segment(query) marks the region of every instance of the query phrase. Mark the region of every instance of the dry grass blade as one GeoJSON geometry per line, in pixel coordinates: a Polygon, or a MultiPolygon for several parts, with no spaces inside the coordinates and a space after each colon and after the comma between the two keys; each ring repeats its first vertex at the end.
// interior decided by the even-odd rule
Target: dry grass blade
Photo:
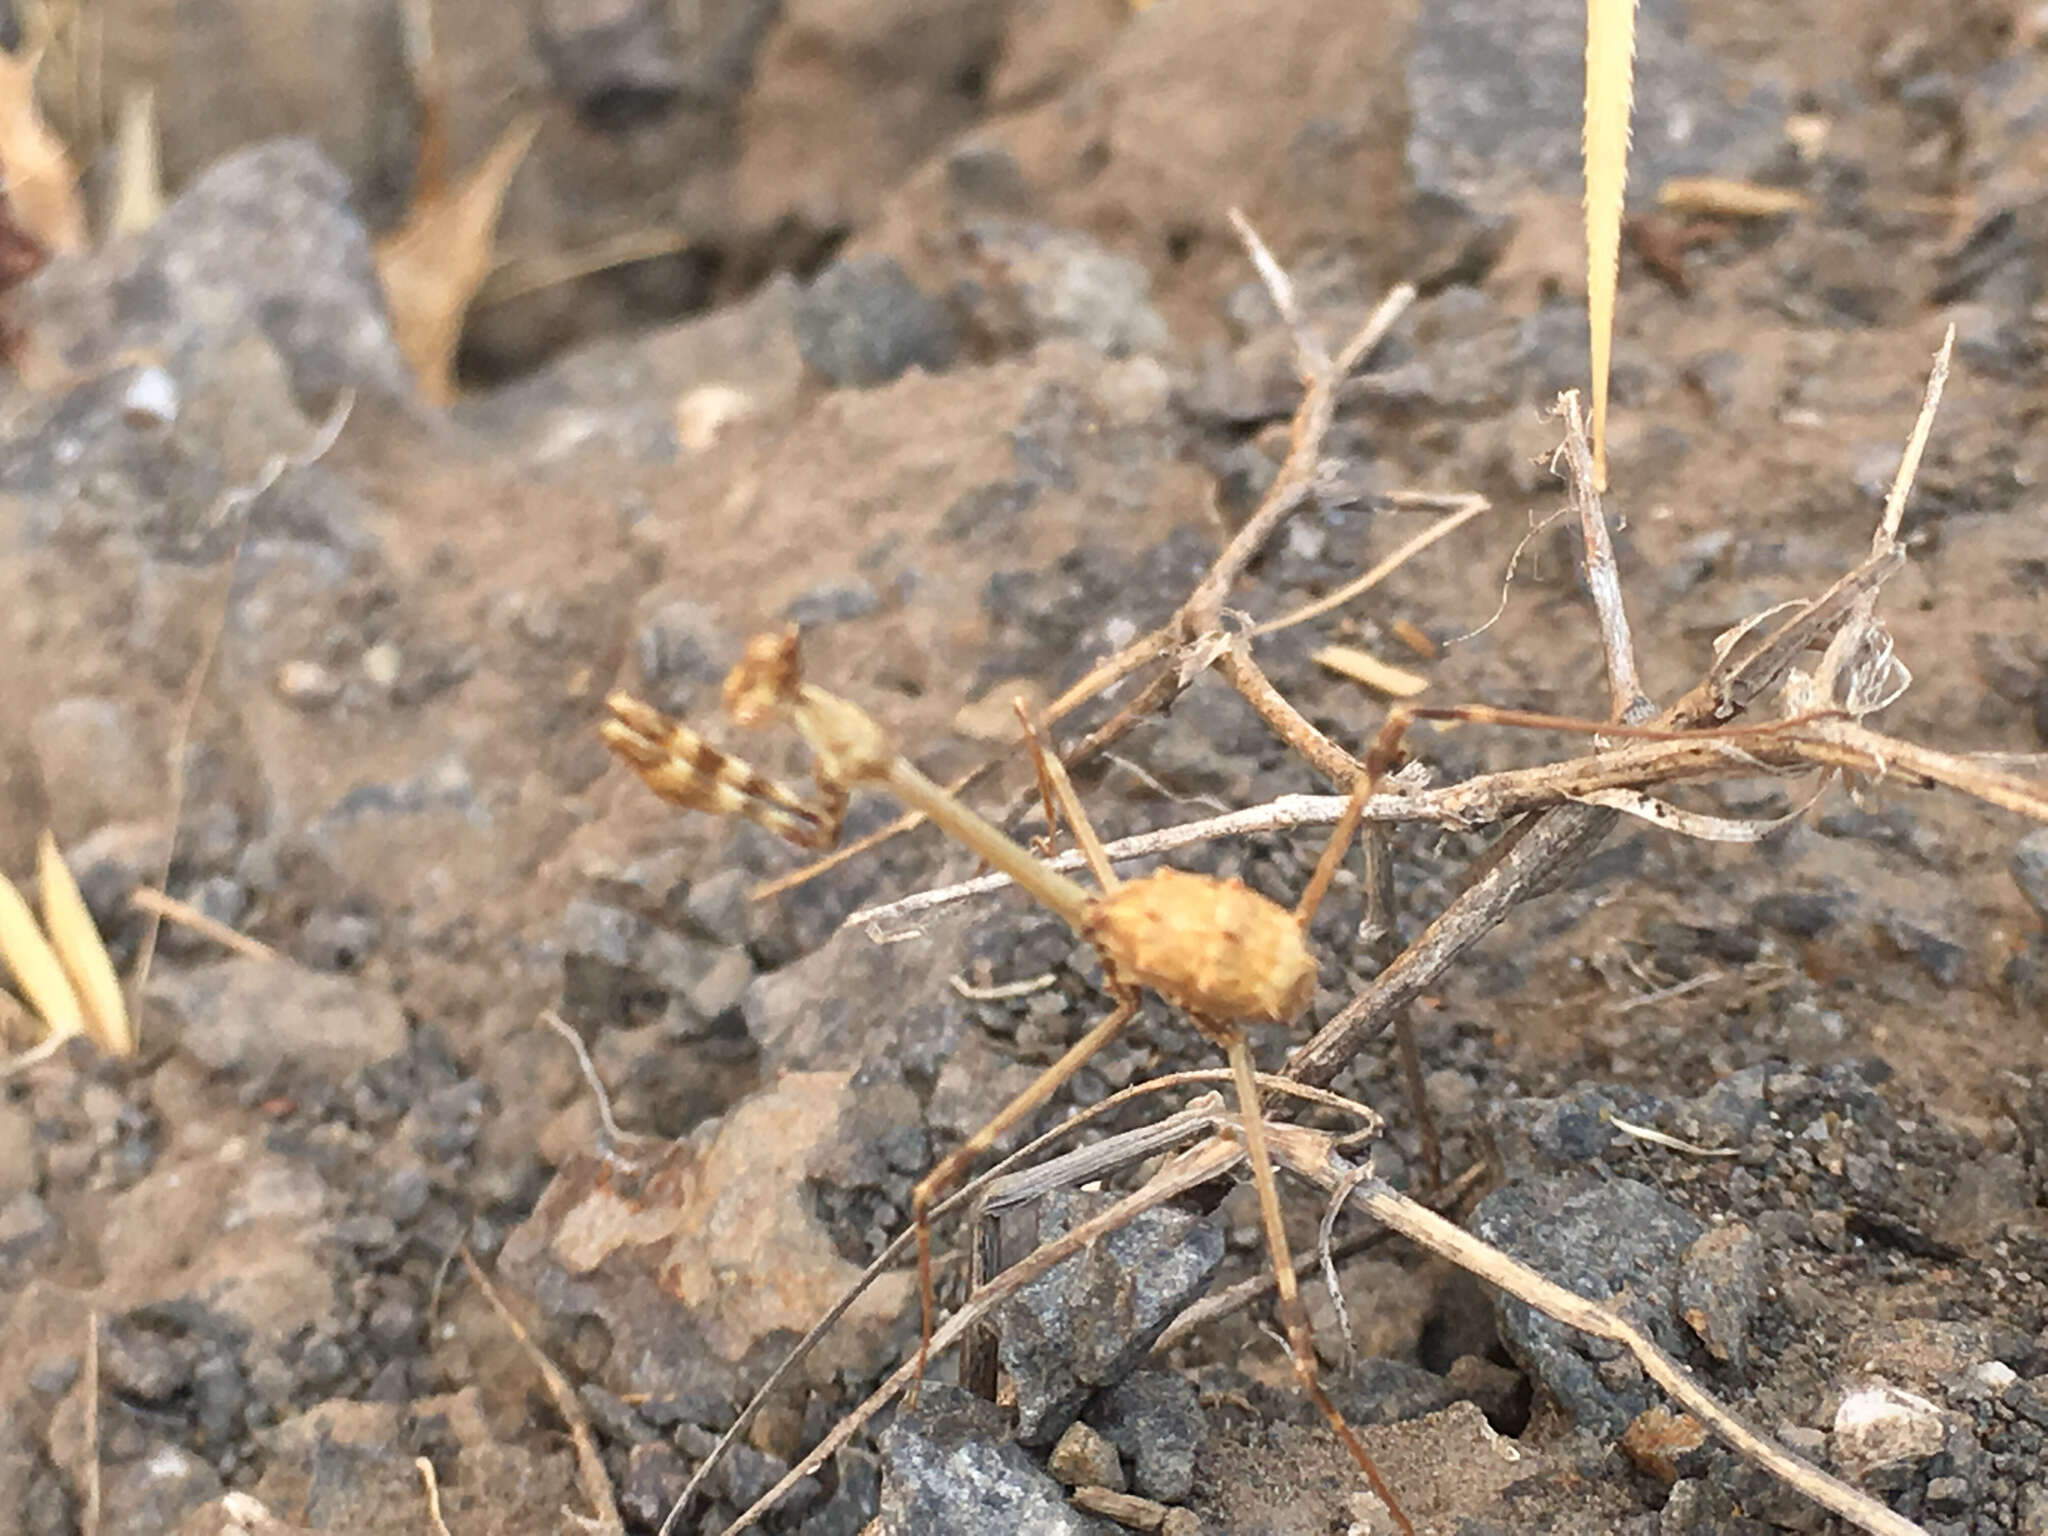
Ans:
{"type": "Polygon", "coordinates": [[[689,248],[689,237],[677,231],[649,227],[628,230],[578,250],[499,261],[472,299],[472,308],[482,308],[503,303],[611,269],[677,254],[689,248]]]}
{"type": "Polygon", "coordinates": [[[1588,303],[1591,339],[1593,486],[1605,491],[1609,379],[1632,102],[1636,0],[1588,0],[1584,119],[1585,203],[1588,303]]]}
{"type": "Polygon", "coordinates": [[[36,100],[35,80],[41,53],[17,55],[0,50],[0,174],[19,225],[53,253],[81,253],[88,245],[87,225],[77,190],[77,176],[66,147],[46,123],[36,100]]]}
{"type": "Polygon", "coordinates": [[[0,875],[0,954],[20,990],[41,1021],[46,1041],[61,1041],[85,1032],[85,1012],[64,968],[17,888],[4,875],[0,875]]]}
{"type": "Polygon", "coordinates": [[[1393,665],[1358,647],[1331,644],[1320,648],[1311,655],[1314,662],[1375,692],[1394,698],[1413,698],[1427,690],[1428,680],[1421,675],[1393,665]]]}
{"type": "Polygon", "coordinates": [[[453,399],[455,353],[470,304],[492,269],[495,227],[510,182],[538,130],[539,118],[527,115],[512,124],[469,176],[450,188],[424,188],[401,226],[377,243],[376,262],[397,343],[412,366],[425,396],[438,405],[453,399]]]}
{"type": "MultiPolygon", "coordinates": [[[[226,563],[214,620],[183,690],[167,754],[169,832],[154,883],[160,888],[168,884],[186,793],[186,752],[196,715],[221,645],[227,621],[227,608],[250,532],[250,519],[242,514],[226,563]]],[[[337,442],[353,411],[353,390],[344,390],[304,451],[296,455],[272,455],[253,481],[228,488],[217,499],[211,515],[216,520],[246,513],[256,500],[288,470],[318,463],[337,442]]],[[[130,981],[135,1034],[140,1036],[146,1011],[145,998],[162,919],[160,912],[148,912],[130,981]]]]}
{"type": "Polygon", "coordinates": [[[154,225],[164,207],[160,158],[160,139],[153,91],[146,87],[134,87],[123,96],[118,124],[115,186],[108,218],[109,233],[116,236],[139,233],[154,225]]]}
{"type": "Polygon", "coordinates": [[[100,934],[53,836],[45,829],[38,843],[38,878],[45,925],[53,949],[82,1006],[85,1031],[101,1050],[117,1058],[134,1055],[135,1042],[117,975],[100,934]]]}

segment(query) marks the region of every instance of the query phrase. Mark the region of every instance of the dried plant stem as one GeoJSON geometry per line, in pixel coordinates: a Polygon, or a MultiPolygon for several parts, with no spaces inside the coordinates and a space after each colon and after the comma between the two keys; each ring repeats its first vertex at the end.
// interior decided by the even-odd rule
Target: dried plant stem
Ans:
{"type": "Polygon", "coordinates": [[[155,888],[142,885],[129,896],[130,904],[143,911],[185,928],[218,945],[246,958],[261,961],[277,960],[279,956],[275,949],[212,918],[190,905],[155,888]]]}
{"type": "Polygon", "coordinates": [[[575,1455],[579,1482],[595,1517],[571,1516],[577,1523],[598,1536],[624,1536],[624,1528],[617,1507],[612,1485],[577,1393],[553,1362],[540,1350],[466,1247],[459,1254],[474,1283],[542,1378],[554,1407],[568,1426],[575,1455]]]}
{"type": "MultiPolygon", "coordinates": [[[[304,450],[296,455],[274,455],[265,462],[254,481],[227,489],[212,508],[215,521],[232,515],[238,519],[233,543],[227,559],[216,612],[182,695],[167,756],[169,814],[165,851],[153,885],[160,889],[168,885],[186,793],[185,757],[191,730],[213,668],[226,627],[228,607],[250,531],[249,506],[289,470],[313,466],[333,448],[353,411],[354,391],[344,389],[304,450]]],[[[161,913],[148,913],[129,985],[129,1014],[134,1038],[139,1042],[143,1033],[147,986],[160,929],[161,913]]]]}
{"type": "Polygon", "coordinates": [[[1613,720],[1636,723],[1655,713],[1654,707],[1643,693],[1614,554],[1601,499],[1601,481],[1587,437],[1576,391],[1567,391],[1560,397],[1559,410],[1566,422],[1565,452],[1570,469],[1570,484],[1581,527],[1586,580],[1603,638],[1613,720]]]}
{"type": "Polygon", "coordinates": [[[1823,1507],[1876,1536],[1926,1536],[1921,1527],[1901,1517],[1870,1496],[1835,1479],[1748,1426],[1700,1387],[1683,1367],[1613,1309],[1575,1294],[1480,1240],[1376,1178],[1359,1176],[1359,1171],[1335,1152],[1326,1136],[1299,1126],[1270,1125],[1267,1132],[1277,1158],[1293,1171],[1333,1191],[1350,1185],[1350,1202],[1419,1245],[1571,1328],[1622,1345],[1666,1394],[1745,1457],[1823,1507]]]}

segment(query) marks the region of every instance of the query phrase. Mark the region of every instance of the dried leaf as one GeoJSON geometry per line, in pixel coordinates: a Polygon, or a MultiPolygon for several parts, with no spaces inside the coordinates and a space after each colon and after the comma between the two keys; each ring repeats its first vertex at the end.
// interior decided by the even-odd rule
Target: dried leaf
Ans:
{"type": "Polygon", "coordinates": [[[77,178],[64,144],[46,125],[35,98],[35,74],[40,61],[40,53],[19,56],[0,50],[0,170],[18,223],[43,246],[54,253],[82,252],[88,244],[85,219],[77,190],[77,178]]]}
{"type": "Polygon", "coordinates": [[[45,926],[53,949],[83,1008],[85,1028],[96,1045],[108,1055],[123,1057],[134,1055],[135,1045],[120,984],[103,941],[53,836],[45,829],[38,844],[38,874],[45,926]]]}
{"type": "Polygon", "coordinates": [[[0,874],[0,954],[23,996],[40,1017],[48,1038],[62,1039],[84,1032],[84,1012],[65,972],[22,896],[7,877],[0,874]]]}
{"type": "Polygon", "coordinates": [[[1396,698],[1411,698],[1425,691],[1428,685],[1426,678],[1386,662],[1359,648],[1339,645],[1327,645],[1314,652],[1313,660],[1324,667],[1384,695],[1396,698]]]}
{"type": "Polygon", "coordinates": [[[1756,219],[1809,210],[1813,203],[1799,192],[1732,178],[1704,176],[1668,178],[1659,188],[1658,206],[1684,214],[1718,218],[1756,219]]]}
{"type": "Polygon", "coordinates": [[[119,235],[139,233],[155,224],[163,209],[159,145],[160,139],[152,91],[145,87],[132,89],[123,97],[117,133],[116,182],[108,223],[110,234],[119,235]]]}
{"type": "Polygon", "coordinates": [[[1583,150],[1585,169],[1585,216],[1587,243],[1588,308],[1591,336],[1592,439],[1595,489],[1606,490],[1606,429],[1612,342],[1633,91],[1635,0],[1588,0],[1583,150]]]}
{"type": "Polygon", "coordinates": [[[454,360],[463,322],[473,297],[491,270],[494,233],[504,195],[539,126],[537,116],[527,116],[514,123],[468,177],[450,189],[425,188],[403,224],[377,244],[376,261],[397,343],[410,362],[424,394],[437,404],[453,398],[454,360]]]}

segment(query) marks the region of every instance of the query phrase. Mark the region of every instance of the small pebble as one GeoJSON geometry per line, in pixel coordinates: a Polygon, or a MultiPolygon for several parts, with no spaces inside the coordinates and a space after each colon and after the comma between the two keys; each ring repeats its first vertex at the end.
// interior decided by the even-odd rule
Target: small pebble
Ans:
{"type": "Polygon", "coordinates": [[[177,383],[167,371],[157,365],[141,368],[132,378],[122,394],[121,404],[124,420],[135,429],[168,426],[177,419],[180,401],[177,383]]]}
{"type": "Polygon", "coordinates": [[[365,677],[373,684],[382,689],[389,689],[397,682],[401,669],[401,653],[395,645],[386,642],[375,645],[364,652],[361,663],[365,677]]]}
{"type": "Polygon", "coordinates": [[[1050,1472],[1061,1482],[1072,1487],[1099,1487],[1121,1492],[1127,1486],[1117,1449],[1099,1432],[1082,1422],[1076,1422],[1065,1431],[1051,1453],[1048,1464],[1050,1472]]]}
{"type": "Polygon", "coordinates": [[[731,425],[753,414],[756,408],[754,400],[742,390],[723,384],[707,384],[685,392],[678,401],[675,410],[675,429],[679,444],[691,454],[702,454],[712,448],[731,425]]]}
{"type": "Polygon", "coordinates": [[[302,660],[285,662],[279,669],[276,681],[278,692],[285,701],[302,710],[322,709],[332,704],[341,692],[341,681],[331,670],[317,662],[302,660]]]}
{"type": "Polygon", "coordinates": [[[1836,1465],[1853,1477],[1861,1477],[1879,1468],[1921,1462],[1941,1452],[1947,1437],[1940,1410],[1927,1400],[1884,1382],[1875,1382],[1849,1393],[1837,1410],[1833,1424],[1833,1455],[1836,1465]]]}

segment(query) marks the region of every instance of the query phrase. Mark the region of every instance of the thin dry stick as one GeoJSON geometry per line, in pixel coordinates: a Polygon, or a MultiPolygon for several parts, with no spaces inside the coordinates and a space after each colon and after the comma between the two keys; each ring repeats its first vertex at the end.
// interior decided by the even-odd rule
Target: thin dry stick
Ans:
{"type": "MultiPolygon", "coordinates": [[[[1792,734],[1777,734],[1774,748],[1736,742],[1705,731],[1685,740],[1627,742],[1601,754],[1492,773],[1433,789],[1373,795],[1363,810],[1364,821],[1375,824],[1422,823],[1472,831],[1527,812],[1565,806],[1603,792],[1747,772],[1796,771],[1805,761],[1792,734]]],[[[1329,826],[1347,804],[1343,796],[1288,794],[1261,805],[1110,841],[1103,847],[1113,863],[1149,858],[1211,840],[1329,826]]],[[[856,910],[846,922],[869,930],[1009,886],[1007,875],[990,874],[856,910]]],[[[1071,852],[1054,856],[1048,864],[1061,871],[1080,868],[1079,856],[1071,852]]],[[[1987,767],[1972,757],[1953,760],[1969,769],[1987,767]]],[[[2027,781],[2006,774],[2008,782],[2023,786],[2027,781]]]]}
{"type": "Polygon", "coordinates": [[[1358,1170],[1335,1152],[1326,1136],[1303,1127],[1277,1124],[1267,1127],[1276,1156],[1297,1173],[1331,1190],[1353,1184],[1349,1199],[1384,1224],[1484,1281],[1582,1333],[1623,1345],[1664,1392],[1743,1455],[1808,1498],[1876,1536],[1927,1536],[1921,1527],[1901,1517],[1870,1496],[1835,1479],[1748,1426],[1699,1386],[1680,1364],[1614,1310],[1577,1295],[1480,1240],[1375,1177],[1356,1178],[1358,1170]]]}
{"type": "Polygon", "coordinates": [[[541,1376],[556,1409],[569,1428],[577,1466],[578,1479],[587,1500],[595,1512],[595,1517],[570,1516],[582,1527],[601,1536],[624,1536],[624,1527],[618,1512],[612,1485],[577,1394],[553,1362],[535,1345],[523,1324],[515,1316],[465,1245],[460,1258],[480,1291],[541,1376]]]}
{"type": "MultiPolygon", "coordinates": [[[[185,755],[192,727],[225,632],[228,607],[250,530],[250,518],[241,515],[228,558],[215,617],[182,696],[168,753],[167,767],[170,783],[168,832],[164,854],[153,885],[160,889],[168,885],[186,790],[185,755]]],[[[254,482],[224,491],[211,513],[214,523],[245,510],[289,469],[311,467],[331,450],[350,417],[354,402],[354,392],[344,388],[327,417],[300,455],[275,455],[266,461],[254,482]]],[[[147,985],[163,916],[152,911],[146,918],[130,983],[129,1011],[135,1039],[140,1043],[145,1019],[147,985]]]]}
{"type": "Polygon", "coordinates": [[[130,904],[143,911],[187,929],[216,944],[246,958],[261,961],[271,961],[280,958],[275,949],[212,918],[197,909],[159,889],[142,885],[130,894],[130,904]]]}
{"type": "Polygon", "coordinates": [[[85,1346],[83,1436],[86,1460],[85,1473],[85,1497],[80,1529],[83,1536],[99,1536],[102,1514],[102,1473],[100,1461],[99,1408],[100,1387],[99,1316],[96,1310],[88,1310],[85,1346]]]}
{"type": "Polygon", "coordinates": [[[613,1159],[620,1144],[625,1140],[652,1141],[665,1150],[672,1144],[657,1138],[644,1137],[623,1132],[614,1118],[609,1094],[581,1038],[553,1009],[542,1011],[540,1020],[569,1044],[576,1056],[581,1073],[599,1114],[601,1143],[600,1153],[608,1162],[613,1159]]]}
{"type": "Polygon", "coordinates": [[[415,1458],[414,1464],[416,1472],[420,1477],[427,1506],[428,1517],[434,1536],[453,1536],[443,1519],[437,1477],[431,1461],[424,1456],[415,1458]]]}
{"type": "MultiPolygon", "coordinates": [[[[1234,1284],[1199,1298],[1175,1317],[1153,1347],[1152,1355],[1164,1356],[1200,1328],[1261,1301],[1277,1288],[1277,1279],[1269,1267],[1234,1284]]],[[[1439,1211],[1454,1209],[1489,1173],[1485,1163],[1475,1163],[1426,1202],[1439,1211]]],[[[1330,1253],[1340,1261],[1384,1241],[1390,1234],[1384,1227],[1357,1230],[1334,1244],[1330,1253]]],[[[1320,1254],[1303,1256],[1296,1261],[1297,1276],[1304,1279],[1319,1262],[1320,1254]]]]}
{"type": "Polygon", "coordinates": [[[1396,492],[1382,499],[1396,506],[1427,501],[1444,506],[1446,514],[1412,537],[1362,575],[1330,593],[1279,618],[1259,623],[1249,633],[1254,638],[1290,628],[1341,607],[1378,585],[1427,548],[1492,506],[1486,498],[1475,493],[1436,498],[1426,493],[1396,492]]]}
{"type": "Polygon", "coordinates": [[[1566,423],[1565,452],[1571,469],[1570,484],[1582,534],[1585,575],[1604,645],[1613,720],[1636,723],[1654,714],[1654,707],[1643,693],[1610,535],[1601,501],[1600,480],[1588,442],[1576,390],[1562,393],[1557,406],[1566,423]]]}
{"type": "MultiPolygon", "coordinates": [[[[1951,324],[1935,357],[1916,422],[1902,455],[1872,540],[1872,559],[1898,554],[1898,532],[1949,376],[1956,328],[1951,324]]],[[[1826,651],[1815,674],[1815,690],[1822,699],[1834,699],[1843,671],[1851,671],[1849,707],[1857,708],[1854,661],[1884,651],[1883,629],[1876,616],[1877,591],[1874,587],[1858,597],[1850,617],[1826,651]]]]}
{"type": "MultiPolygon", "coordinates": [[[[954,1346],[996,1306],[1070,1256],[1127,1224],[1140,1214],[1228,1172],[1245,1155],[1237,1142],[1214,1138],[1170,1160],[1144,1186],[1018,1262],[975,1293],[934,1331],[930,1351],[935,1356],[954,1346]]],[[[907,1388],[918,1372],[918,1358],[913,1354],[873,1394],[836,1424],[830,1433],[721,1534],[731,1536],[750,1527],[780,1500],[792,1485],[815,1472],[863,1426],[907,1388]]]]}

